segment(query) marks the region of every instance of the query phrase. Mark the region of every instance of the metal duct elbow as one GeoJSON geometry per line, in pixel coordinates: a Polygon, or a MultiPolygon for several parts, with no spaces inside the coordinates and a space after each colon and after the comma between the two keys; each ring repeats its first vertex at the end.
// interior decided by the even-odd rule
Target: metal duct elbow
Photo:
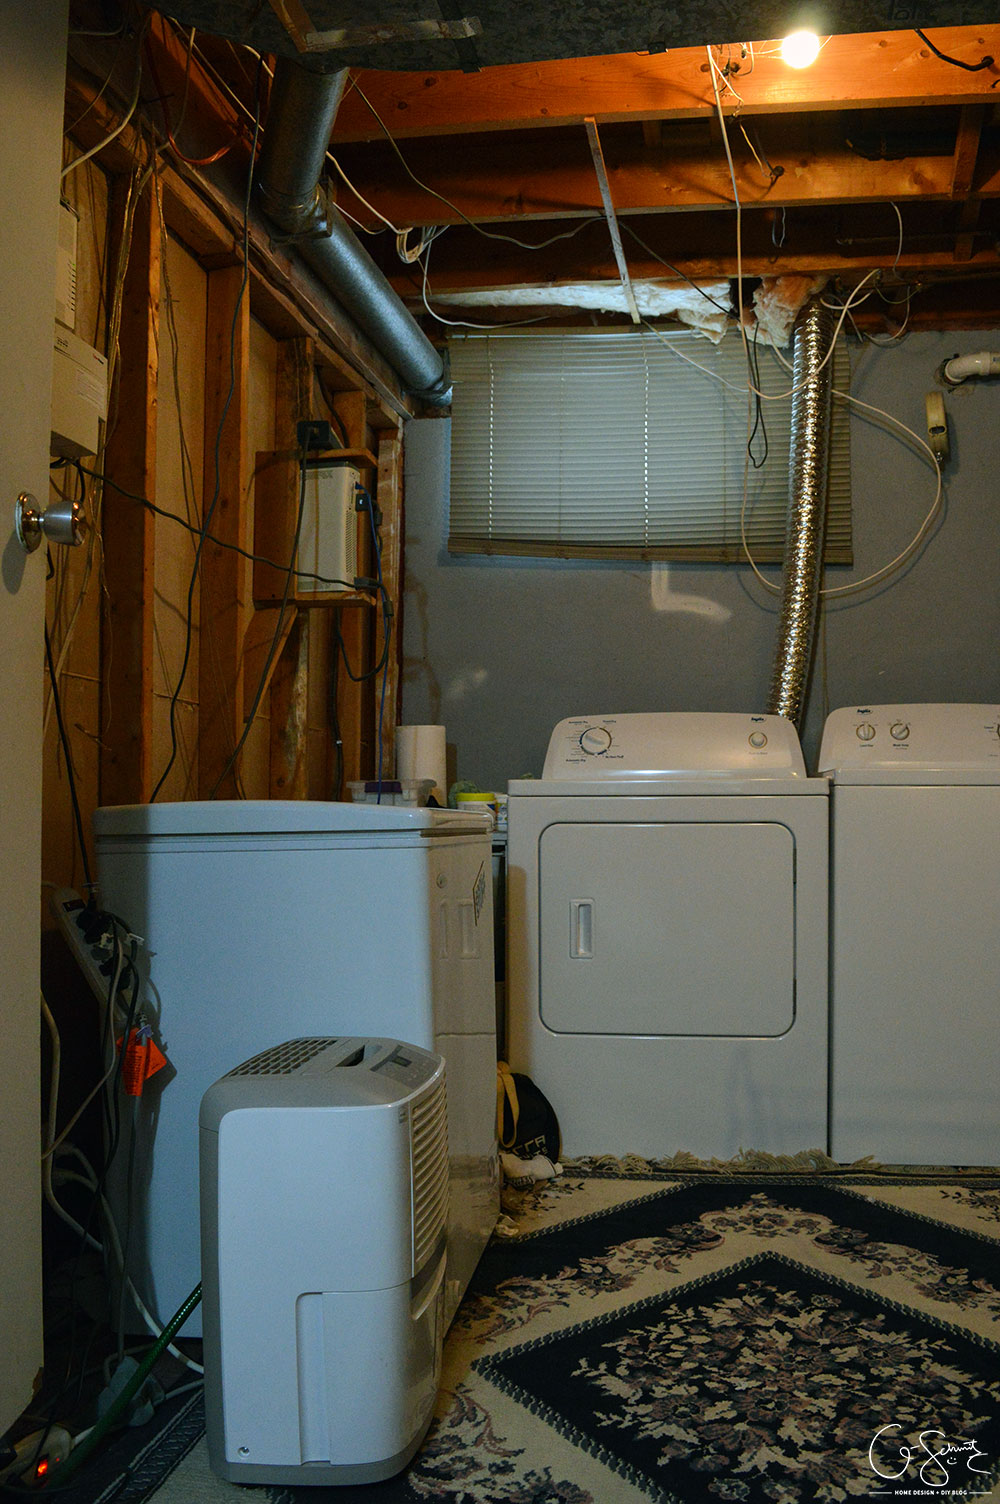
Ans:
{"type": "Polygon", "coordinates": [[[289,59],[277,59],[264,141],[257,173],[258,197],[265,215],[284,236],[295,238],[300,256],[398,374],[406,390],[426,402],[442,406],[450,402],[450,385],[442,358],[334,206],[329,204],[321,184],[326,153],[347,72],[321,73],[289,59]]]}
{"type": "Polygon", "coordinates": [[[800,723],[812,658],[817,617],[825,530],[832,389],[832,359],[826,360],[833,337],[833,314],[817,299],[812,299],[797,317],[793,339],[793,397],[789,468],[789,492],[782,599],[768,711],[800,723]]]}

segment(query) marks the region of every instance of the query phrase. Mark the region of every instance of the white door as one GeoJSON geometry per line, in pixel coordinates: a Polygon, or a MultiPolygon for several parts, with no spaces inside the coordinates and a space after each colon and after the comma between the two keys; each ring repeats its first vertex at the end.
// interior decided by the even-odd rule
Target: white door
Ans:
{"type": "Polygon", "coordinates": [[[543,1025],[557,1033],[655,1036],[778,1037],[792,1027],[795,1014],[795,840],[789,828],[776,822],[569,823],[547,826],[540,838],[540,1008],[543,1025]]]}
{"type": "Polygon", "coordinates": [[[0,800],[0,1030],[0,1242],[5,1253],[0,1292],[0,1432],[6,1430],[28,1404],[41,1359],[39,1109],[39,915],[45,550],[27,558],[12,528],[16,498],[25,489],[47,503],[54,293],[66,43],[66,0],[33,0],[32,5],[0,4],[0,325],[4,339],[4,359],[0,363],[0,630],[0,776],[4,784],[0,800]]]}

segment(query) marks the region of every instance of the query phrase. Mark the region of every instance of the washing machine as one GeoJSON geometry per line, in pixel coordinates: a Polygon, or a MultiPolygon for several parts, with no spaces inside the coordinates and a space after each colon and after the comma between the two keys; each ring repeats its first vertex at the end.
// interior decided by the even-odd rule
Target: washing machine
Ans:
{"type": "Polygon", "coordinates": [[[832,919],[831,928],[831,1154],[841,1162],[868,1155],[887,1163],[939,1165],[1000,1164],[1000,746],[1000,707],[987,704],[895,704],[844,707],[830,714],[822,736],[819,763],[831,776],[832,919]]]}
{"type": "Polygon", "coordinates": [[[555,1106],[567,1155],[628,1154],[661,1157],[685,1150],[701,1157],[732,1157],[742,1150],[785,1154],[827,1147],[828,782],[807,776],[795,727],[783,717],[759,714],[666,712],[572,717],[554,727],[541,779],[512,781],[508,801],[508,1054],[513,1067],[529,1074],[555,1106]]]}
{"type": "MultiPolygon", "coordinates": [[[[397,1038],[444,1056],[447,1075],[450,1179],[446,1311],[449,1321],[496,1221],[498,1200],[495,1118],[496,1049],[490,822],[487,815],[385,804],[297,801],[196,801],[97,809],[94,822],[101,903],[139,935],[140,1012],[168,1061],[122,1118],[122,1142],[112,1168],[109,1193],[129,1250],[129,1269],[143,1301],[162,1325],[199,1280],[198,1122],[201,1097],[214,1081],[241,1061],[294,1036],[376,1035],[397,1038]]],[[[198,1333],[200,1310],[184,1330],[198,1333]]]]}

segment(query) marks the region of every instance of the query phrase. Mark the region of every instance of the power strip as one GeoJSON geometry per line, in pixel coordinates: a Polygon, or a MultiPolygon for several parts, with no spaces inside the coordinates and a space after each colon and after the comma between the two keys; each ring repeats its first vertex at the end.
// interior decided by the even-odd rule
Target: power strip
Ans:
{"type": "Polygon", "coordinates": [[[75,890],[64,888],[55,890],[50,901],[50,907],[70,948],[98,1001],[105,1005],[118,962],[118,947],[116,941],[114,921],[107,915],[88,905],[75,890]]]}
{"type": "Polygon", "coordinates": [[[0,1484],[13,1480],[20,1480],[25,1489],[30,1489],[43,1482],[48,1473],[66,1458],[72,1450],[73,1441],[69,1433],[64,1427],[54,1425],[42,1430],[37,1430],[14,1444],[12,1457],[6,1458],[0,1467],[0,1484]]]}

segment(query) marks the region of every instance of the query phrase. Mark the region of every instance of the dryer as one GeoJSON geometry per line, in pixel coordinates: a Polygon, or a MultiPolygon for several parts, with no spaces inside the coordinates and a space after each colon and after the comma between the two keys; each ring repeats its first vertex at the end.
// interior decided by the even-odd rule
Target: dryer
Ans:
{"type": "Polygon", "coordinates": [[[832,918],[831,933],[831,1154],[845,1162],[868,1154],[888,1164],[995,1165],[1000,1159],[1000,992],[1000,709],[994,704],[933,704],[856,705],[835,710],[826,722],[818,761],[831,775],[832,918]]]}
{"type": "Polygon", "coordinates": [[[742,1149],[787,1154],[827,1146],[827,1028],[828,782],[807,776],[794,726],[773,715],[669,712],[572,717],[556,725],[541,778],[508,785],[508,1053],[513,1068],[527,1072],[553,1102],[567,1155],[638,1153],[656,1158],[687,1150],[701,1157],[732,1157],[742,1149]]]}

